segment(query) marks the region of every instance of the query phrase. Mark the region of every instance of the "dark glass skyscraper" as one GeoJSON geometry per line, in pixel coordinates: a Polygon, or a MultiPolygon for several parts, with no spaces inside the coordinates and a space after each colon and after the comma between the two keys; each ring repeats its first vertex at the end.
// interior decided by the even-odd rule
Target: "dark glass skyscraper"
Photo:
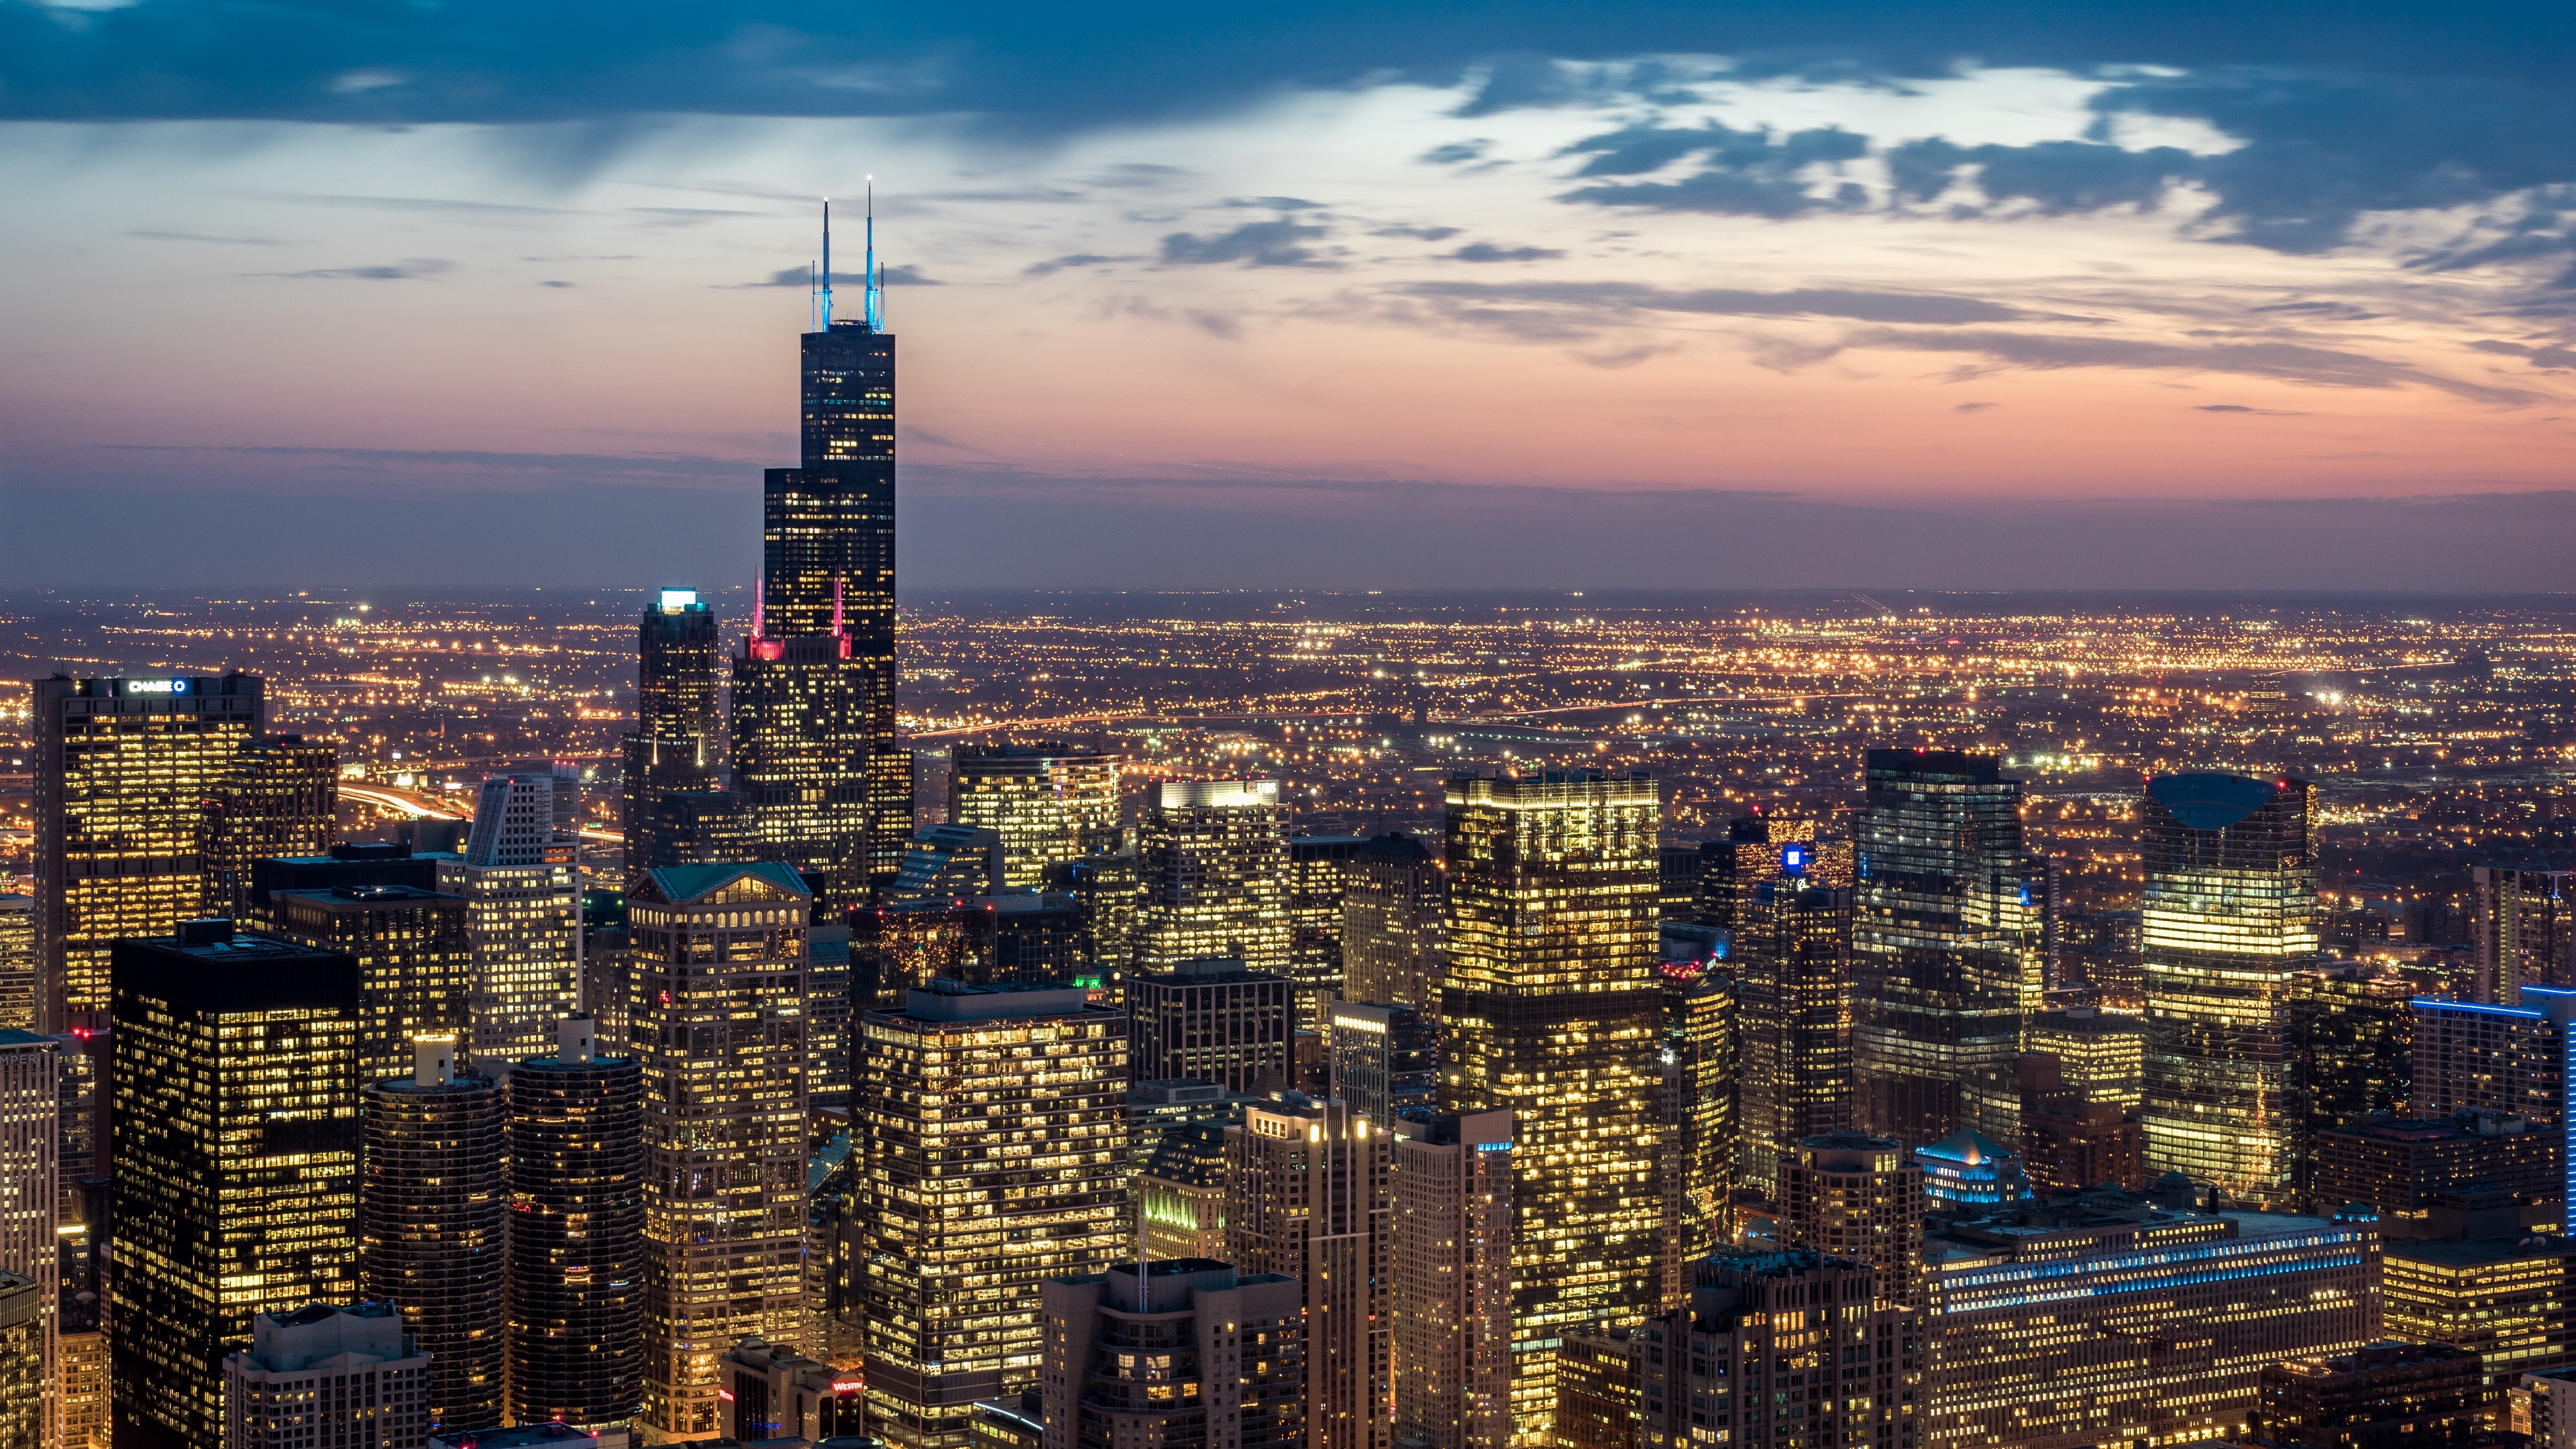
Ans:
{"type": "Polygon", "coordinates": [[[895,717],[895,338],[881,329],[873,288],[863,317],[833,320],[801,338],[801,467],[765,472],[763,567],[751,634],[734,662],[732,741],[736,785],[745,798],[755,858],[784,860],[819,880],[826,904],[856,903],[896,870],[911,832],[911,760],[897,737],[895,717]]]}
{"type": "Polygon", "coordinates": [[[644,612],[639,632],[637,729],[623,739],[625,866],[629,889],[639,882],[644,869],[695,859],[674,853],[673,815],[660,808],[662,795],[672,792],[705,792],[719,788],[722,719],[718,702],[719,627],[714,611],[691,590],[665,589],[644,612]]]}
{"type": "Polygon", "coordinates": [[[1911,1146],[1937,1142],[1965,1126],[2000,1142],[2018,1141],[2018,1091],[2014,1074],[2022,1016],[2040,996],[2036,954],[2023,940],[2021,782],[2001,778],[1995,758],[1945,750],[1873,749],[1866,754],[1865,797],[1857,817],[1852,961],[1855,979],[1854,1054],[1861,1128],[1911,1146]]]}

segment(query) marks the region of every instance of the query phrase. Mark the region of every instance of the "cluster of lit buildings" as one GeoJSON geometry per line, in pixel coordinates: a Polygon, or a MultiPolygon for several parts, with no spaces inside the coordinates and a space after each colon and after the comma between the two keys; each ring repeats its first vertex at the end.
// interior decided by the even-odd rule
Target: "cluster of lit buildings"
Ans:
{"type": "MultiPolygon", "coordinates": [[[[2357,1424],[2430,1442],[2576,1416],[2576,1239],[2565,1235],[2576,1083],[2576,890],[2551,869],[2479,868],[2469,969],[2431,980],[2338,960],[2318,882],[2319,806],[2311,778],[2188,767],[2353,702],[2258,688],[2171,698],[2094,678],[2144,646],[2130,635],[2047,656],[2001,628],[1965,641],[1886,605],[1831,628],[1751,617],[1728,649],[1696,655],[1588,620],[1463,624],[1446,640],[1238,621],[1301,669],[1366,655],[1376,710],[1160,735],[955,743],[926,812],[897,700],[894,539],[895,347],[868,306],[803,336],[800,464],[763,478],[763,569],[740,635],[689,589],[654,596],[636,633],[637,711],[615,751],[622,856],[612,890],[589,883],[586,770],[541,759],[477,772],[470,812],[361,784],[411,816],[389,841],[343,841],[339,748],[272,727],[266,680],[248,672],[36,681],[31,694],[33,898],[0,914],[0,1448],[405,1449],[714,1441],[859,1449],[2018,1449],[2257,1440],[2341,1449],[2357,1424]],[[2147,765],[2120,801],[2138,902],[2119,979],[2068,947],[2067,877],[2031,830],[2033,772],[2147,765]],[[1375,772],[1416,832],[1300,833],[1299,780],[1375,772]],[[1525,715],[1579,694],[1570,729],[1430,708],[1431,697],[1525,715]],[[1872,747],[1837,775],[1828,749],[1937,731],[1985,748],[1872,747]],[[1696,757],[1686,805],[1650,756],[1696,757]],[[1914,679],[1875,703],[1817,682],[1914,679]],[[2003,718],[2049,747],[1983,738],[2003,718]],[[2224,737],[2178,721],[2250,717],[2224,737]]],[[[2354,641],[2176,628],[2155,647],[2238,672],[2323,668],[2354,641]]],[[[1154,668],[1222,666],[1224,651],[1166,647],[1154,668]]]]}

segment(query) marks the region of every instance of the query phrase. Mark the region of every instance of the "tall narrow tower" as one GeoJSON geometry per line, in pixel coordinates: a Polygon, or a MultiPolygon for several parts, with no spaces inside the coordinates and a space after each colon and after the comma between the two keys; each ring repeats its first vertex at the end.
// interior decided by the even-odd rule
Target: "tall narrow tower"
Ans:
{"type": "Polygon", "coordinates": [[[732,740],[736,785],[745,797],[755,858],[784,860],[819,880],[827,906],[864,902],[874,882],[893,876],[911,832],[911,765],[895,723],[895,339],[882,329],[871,238],[867,261],[868,303],[861,318],[831,318],[826,262],[823,329],[801,337],[801,460],[798,468],[767,470],[764,476],[763,562],[752,628],[734,664],[732,740]]]}

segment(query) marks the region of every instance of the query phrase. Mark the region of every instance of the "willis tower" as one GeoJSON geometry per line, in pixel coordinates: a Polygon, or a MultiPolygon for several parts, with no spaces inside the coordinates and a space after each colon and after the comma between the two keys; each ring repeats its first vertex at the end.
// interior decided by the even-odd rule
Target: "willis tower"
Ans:
{"type": "Polygon", "coordinates": [[[819,329],[801,336],[801,467],[765,470],[763,563],[750,633],[733,662],[732,755],[753,859],[783,859],[807,875],[825,904],[865,903],[875,883],[893,876],[911,832],[911,763],[896,728],[895,563],[895,338],[883,329],[881,287],[875,267],[870,217],[862,317],[833,317],[827,202],[819,329]]]}

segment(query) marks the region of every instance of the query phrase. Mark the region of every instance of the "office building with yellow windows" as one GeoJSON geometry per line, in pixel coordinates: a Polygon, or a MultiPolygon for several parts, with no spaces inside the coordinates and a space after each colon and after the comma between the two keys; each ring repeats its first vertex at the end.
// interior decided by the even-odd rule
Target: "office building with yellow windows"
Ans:
{"type": "Polygon", "coordinates": [[[1139,869],[1144,886],[1136,969],[1163,973],[1188,960],[1211,957],[1231,957],[1256,973],[1286,976],[1293,956],[1289,898],[1292,868],[1276,780],[1169,781],[1157,787],[1140,830],[1139,869]]]}
{"type": "Polygon", "coordinates": [[[2312,788],[2303,780],[2185,772],[2150,779],[2140,803],[2145,878],[2141,919],[2141,949],[2147,1001],[2143,1121],[2147,1177],[2177,1172],[2248,1204],[2287,1204],[2295,1194],[2296,1124],[2290,1105],[2294,978],[2317,963],[2312,788]]]}
{"type": "Polygon", "coordinates": [[[804,1342],[803,1253],[809,1149],[806,1019],[807,936],[814,901],[796,872],[783,863],[664,867],[652,870],[627,902],[633,953],[630,1039],[640,1067],[645,1147],[645,1342],[643,1422],[668,1436],[705,1436],[720,1430],[718,1360],[748,1336],[784,1344],[804,1342]]]}
{"type": "Polygon", "coordinates": [[[1098,1274],[1136,1253],[1125,1114],[1127,1022],[1122,1014],[1088,1005],[1084,988],[1046,983],[983,985],[936,981],[908,993],[903,1009],[865,1012],[854,1130],[867,1170],[850,1211],[864,1311],[867,1413],[870,1431],[900,1449],[966,1449],[975,1403],[1003,1399],[1039,1386],[1041,1299],[1048,1281],[1098,1274]]]}
{"type": "Polygon", "coordinates": [[[1566,1328],[1640,1321],[1653,1305],[1663,1195],[1655,1150],[1660,1118],[1662,1007],[1657,979],[1660,795],[1648,774],[1553,773],[1453,775],[1446,790],[1449,970],[1441,1009],[1450,1048],[1442,1066],[1443,1110],[1465,1113],[1510,1111],[1516,1123],[1514,1189],[1513,1411],[1519,1432],[1545,1432],[1554,1401],[1553,1352],[1566,1328]]]}
{"type": "Polygon", "coordinates": [[[1000,838],[1004,862],[1002,888],[1039,889],[1073,861],[1115,850],[1120,830],[1119,757],[1056,743],[998,744],[956,746],[950,769],[947,824],[993,830],[1000,838]]]}

